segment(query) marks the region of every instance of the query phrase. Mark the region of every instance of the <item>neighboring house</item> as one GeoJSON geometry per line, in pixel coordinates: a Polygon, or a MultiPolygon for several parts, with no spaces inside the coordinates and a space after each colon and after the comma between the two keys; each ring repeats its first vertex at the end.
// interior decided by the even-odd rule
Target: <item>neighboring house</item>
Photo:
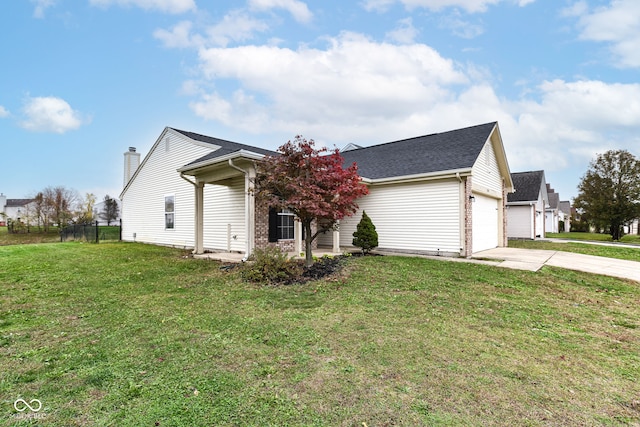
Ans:
{"type": "Polygon", "coordinates": [[[551,188],[550,184],[546,184],[549,201],[549,205],[546,209],[545,214],[545,232],[554,233],[559,233],[560,209],[560,197],[558,193],[555,193],[554,189],[551,188]]]}
{"type": "Polygon", "coordinates": [[[507,234],[509,238],[520,239],[533,239],[545,237],[545,212],[549,204],[549,200],[544,172],[543,170],[513,173],[511,175],[515,191],[507,195],[507,234]]]}
{"type": "Polygon", "coordinates": [[[636,218],[628,223],[628,224],[624,226],[624,233],[626,234],[635,235],[639,235],[640,233],[640,219],[636,218]]]}
{"type": "Polygon", "coordinates": [[[560,214],[560,219],[564,224],[564,229],[560,230],[560,232],[571,232],[571,222],[572,214],[571,216],[572,209],[570,201],[560,201],[560,211],[559,216],[560,214]]]}
{"type": "Polygon", "coordinates": [[[19,220],[23,222],[28,222],[33,209],[32,205],[33,199],[7,199],[3,193],[0,193],[0,225],[6,225],[8,220],[19,220]]]}
{"type": "MultiPolygon", "coordinates": [[[[362,180],[369,188],[370,194],[358,200],[360,210],[353,216],[342,220],[339,229],[321,236],[317,243],[339,253],[342,247],[352,247],[352,235],[364,209],[371,218],[379,234],[379,248],[388,250],[460,256],[470,256],[473,252],[506,245],[506,194],[514,190],[498,126],[496,122],[363,148],[353,145],[344,153],[345,165],[355,162],[362,180]]],[[[300,251],[302,231],[300,225],[287,210],[276,212],[255,201],[251,191],[258,161],[266,155],[278,154],[272,151],[166,127],[145,158],[127,183],[121,194],[122,206],[123,240],[193,248],[196,254],[207,250],[251,253],[254,248],[275,244],[289,251],[300,251]]]]}

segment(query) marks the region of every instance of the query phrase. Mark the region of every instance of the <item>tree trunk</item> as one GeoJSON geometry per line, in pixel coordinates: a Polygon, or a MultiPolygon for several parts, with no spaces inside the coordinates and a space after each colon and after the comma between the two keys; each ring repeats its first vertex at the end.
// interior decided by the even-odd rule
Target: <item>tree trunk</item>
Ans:
{"type": "Polygon", "coordinates": [[[311,231],[311,222],[304,222],[303,225],[305,232],[305,266],[310,268],[313,264],[312,243],[313,238],[311,231]]]}

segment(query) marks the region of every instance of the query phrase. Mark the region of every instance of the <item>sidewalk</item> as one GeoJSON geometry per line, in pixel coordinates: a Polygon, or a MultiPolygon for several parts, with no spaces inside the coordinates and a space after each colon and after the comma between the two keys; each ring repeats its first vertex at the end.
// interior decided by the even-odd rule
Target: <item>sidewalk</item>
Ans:
{"type": "Polygon", "coordinates": [[[537,271],[545,265],[596,274],[632,280],[640,282],[640,262],[631,261],[588,255],[557,251],[524,249],[516,248],[495,248],[472,254],[472,258],[491,261],[500,267],[533,271],[537,271]]]}

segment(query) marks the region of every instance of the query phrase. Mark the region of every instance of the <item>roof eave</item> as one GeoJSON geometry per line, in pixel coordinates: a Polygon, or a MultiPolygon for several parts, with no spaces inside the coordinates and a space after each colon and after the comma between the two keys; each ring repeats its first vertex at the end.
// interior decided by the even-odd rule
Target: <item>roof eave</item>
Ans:
{"type": "Polygon", "coordinates": [[[252,160],[262,160],[265,156],[265,155],[245,150],[241,150],[234,152],[211,159],[197,163],[184,166],[176,170],[179,172],[187,175],[191,175],[201,169],[222,163],[226,163],[230,160],[241,158],[252,160]]]}
{"type": "Polygon", "coordinates": [[[471,175],[471,168],[463,168],[454,170],[440,171],[420,174],[416,174],[392,177],[373,179],[362,177],[363,182],[373,185],[384,184],[390,184],[432,180],[441,179],[448,179],[471,175]]]}

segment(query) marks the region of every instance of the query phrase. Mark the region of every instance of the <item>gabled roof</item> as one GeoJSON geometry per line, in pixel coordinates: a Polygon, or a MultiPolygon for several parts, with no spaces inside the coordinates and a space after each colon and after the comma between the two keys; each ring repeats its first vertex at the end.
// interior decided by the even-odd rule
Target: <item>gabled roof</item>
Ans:
{"type": "Polygon", "coordinates": [[[550,208],[557,209],[559,208],[560,199],[559,198],[559,194],[554,192],[549,192],[551,193],[548,193],[549,198],[549,202],[550,208]]]}
{"type": "Polygon", "coordinates": [[[25,206],[33,201],[35,199],[6,199],[6,207],[21,207],[25,206]]]}
{"type": "Polygon", "coordinates": [[[185,167],[199,163],[209,161],[233,153],[242,151],[255,153],[263,155],[277,155],[276,152],[244,144],[229,141],[211,137],[191,132],[180,130],[173,128],[169,128],[193,140],[221,147],[220,148],[185,165],[185,167]]]}
{"type": "Polygon", "coordinates": [[[470,170],[474,164],[485,144],[490,137],[497,123],[493,122],[451,131],[428,135],[361,148],[349,150],[341,153],[345,160],[345,166],[356,162],[360,176],[370,179],[377,179],[426,174],[445,171],[470,170]]]}
{"type": "Polygon", "coordinates": [[[534,171],[511,173],[512,180],[514,184],[515,192],[508,194],[507,199],[508,202],[520,202],[537,201],[542,187],[546,188],[544,180],[544,171],[540,170],[534,171]]]}
{"type": "Polygon", "coordinates": [[[559,204],[559,209],[563,212],[568,215],[571,215],[571,205],[570,201],[560,201],[559,204]]]}

